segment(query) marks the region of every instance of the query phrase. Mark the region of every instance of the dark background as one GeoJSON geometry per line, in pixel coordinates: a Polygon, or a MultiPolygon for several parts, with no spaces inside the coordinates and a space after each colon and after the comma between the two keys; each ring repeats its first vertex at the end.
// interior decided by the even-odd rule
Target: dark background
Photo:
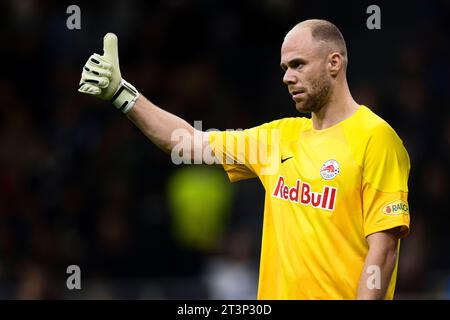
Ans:
{"type": "Polygon", "coordinates": [[[153,102],[193,124],[194,120],[203,120],[203,130],[246,128],[276,119],[298,115],[283,83],[279,60],[280,46],[287,31],[298,22],[311,18],[326,18],[338,26],[346,39],[349,55],[348,77],[350,88],[357,102],[367,105],[391,124],[403,140],[411,159],[410,189],[411,235],[402,242],[396,299],[450,299],[449,209],[450,103],[449,1],[388,1],[360,2],[272,0],[226,1],[111,1],[83,2],[20,0],[1,2],[0,9],[1,70],[0,77],[0,299],[156,299],[176,299],[253,299],[256,295],[264,192],[257,180],[228,184],[225,173],[219,169],[200,166],[177,166],[163,153],[154,146],[119,112],[108,103],[77,93],[82,66],[93,51],[102,54],[102,39],[106,32],[118,34],[122,76],[153,102]],[[82,290],[66,289],[66,267],[77,264],[82,270],[82,290]],[[375,3],[381,7],[381,30],[368,30],[366,7],[375,3]],[[81,30],[68,30],[66,8],[73,3],[81,8],[81,30]]]}

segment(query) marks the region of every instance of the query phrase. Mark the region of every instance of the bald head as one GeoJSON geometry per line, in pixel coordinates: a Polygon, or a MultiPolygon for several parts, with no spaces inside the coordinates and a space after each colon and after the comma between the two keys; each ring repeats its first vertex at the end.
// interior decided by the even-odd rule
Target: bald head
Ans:
{"type": "Polygon", "coordinates": [[[339,95],[347,89],[346,78],[347,52],[345,42],[340,32],[334,24],[324,20],[307,20],[298,24],[288,32],[281,47],[281,60],[280,65],[284,72],[283,80],[296,103],[296,108],[301,112],[318,112],[323,107],[328,104],[333,95],[339,95]]]}
{"type": "Polygon", "coordinates": [[[347,50],[345,41],[342,34],[338,28],[332,23],[326,20],[316,19],[310,19],[299,23],[290,30],[286,36],[286,37],[295,37],[300,33],[307,31],[311,34],[313,40],[317,42],[325,54],[336,52],[340,53],[344,59],[344,68],[347,64],[347,50]]]}

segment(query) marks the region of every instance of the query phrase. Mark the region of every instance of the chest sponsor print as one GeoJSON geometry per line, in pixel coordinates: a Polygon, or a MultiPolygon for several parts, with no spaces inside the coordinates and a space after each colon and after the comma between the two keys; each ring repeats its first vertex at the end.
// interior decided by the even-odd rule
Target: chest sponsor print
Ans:
{"type": "Polygon", "coordinates": [[[273,197],[302,205],[310,206],[331,211],[334,211],[337,191],[337,188],[330,186],[324,186],[322,192],[315,192],[311,190],[311,185],[308,183],[297,179],[295,186],[290,187],[285,184],[284,176],[279,176],[277,183],[272,193],[273,197]]]}

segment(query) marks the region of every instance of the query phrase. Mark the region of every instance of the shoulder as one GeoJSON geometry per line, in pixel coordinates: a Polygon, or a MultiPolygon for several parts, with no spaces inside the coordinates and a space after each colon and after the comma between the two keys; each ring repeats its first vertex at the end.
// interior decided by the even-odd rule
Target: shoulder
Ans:
{"type": "Polygon", "coordinates": [[[366,134],[366,139],[368,139],[368,142],[387,146],[394,145],[402,146],[403,142],[394,129],[388,122],[368,108],[363,105],[362,119],[361,123],[364,127],[366,134]]]}
{"type": "Polygon", "coordinates": [[[252,130],[252,129],[265,130],[271,130],[269,131],[277,130],[279,135],[282,140],[294,140],[298,139],[300,132],[306,130],[311,127],[311,119],[303,117],[287,117],[289,118],[284,118],[271,121],[254,128],[249,129],[252,130]]]}
{"type": "Polygon", "coordinates": [[[352,122],[346,124],[345,129],[347,142],[354,155],[355,160],[362,166],[368,161],[372,161],[376,164],[383,158],[390,159],[394,158],[399,159],[403,162],[408,163],[409,157],[401,139],[390,124],[367,107],[361,106],[361,110],[352,122]]]}
{"type": "Polygon", "coordinates": [[[301,131],[308,130],[311,126],[311,119],[300,117],[291,117],[274,120],[244,130],[240,129],[236,130],[216,131],[212,131],[208,132],[209,140],[215,139],[218,135],[224,138],[228,136],[237,138],[242,137],[260,140],[270,139],[266,141],[274,139],[278,141],[293,141],[298,140],[299,134],[301,131]]]}
{"type": "Polygon", "coordinates": [[[362,144],[364,145],[371,144],[378,141],[387,146],[388,145],[393,143],[402,145],[402,141],[396,132],[388,122],[365,106],[361,106],[361,109],[357,117],[351,122],[346,125],[347,138],[356,144],[362,144]]]}
{"type": "Polygon", "coordinates": [[[368,109],[367,109],[364,116],[361,120],[361,123],[364,128],[364,132],[358,152],[359,159],[362,166],[364,180],[372,185],[375,189],[390,192],[401,190],[407,192],[407,184],[410,167],[410,159],[401,139],[392,127],[383,119],[368,109]]]}
{"type": "Polygon", "coordinates": [[[259,127],[262,128],[272,128],[285,129],[296,128],[300,128],[307,124],[307,123],[311,121],[310,119],[303,117],[286,117],[288,118],[284,118],[271,121],[260,125],[259,127]]]}

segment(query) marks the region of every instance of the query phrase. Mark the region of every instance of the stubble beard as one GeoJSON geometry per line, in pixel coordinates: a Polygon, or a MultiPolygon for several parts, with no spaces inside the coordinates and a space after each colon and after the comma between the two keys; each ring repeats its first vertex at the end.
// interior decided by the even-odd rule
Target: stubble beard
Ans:
{"type": "Polygon", "coordinates": [[[309,92],[307,92],[307,97],[303,103],[296,103],[296,107],[299,112],[304,113],[308,113],[317,112],[323,108],[328,102],[330,98],[331,92],[331,80],[327,78],[327,77],[324,73],[323,75],[312,81],[310,87],[309,92]]]}

